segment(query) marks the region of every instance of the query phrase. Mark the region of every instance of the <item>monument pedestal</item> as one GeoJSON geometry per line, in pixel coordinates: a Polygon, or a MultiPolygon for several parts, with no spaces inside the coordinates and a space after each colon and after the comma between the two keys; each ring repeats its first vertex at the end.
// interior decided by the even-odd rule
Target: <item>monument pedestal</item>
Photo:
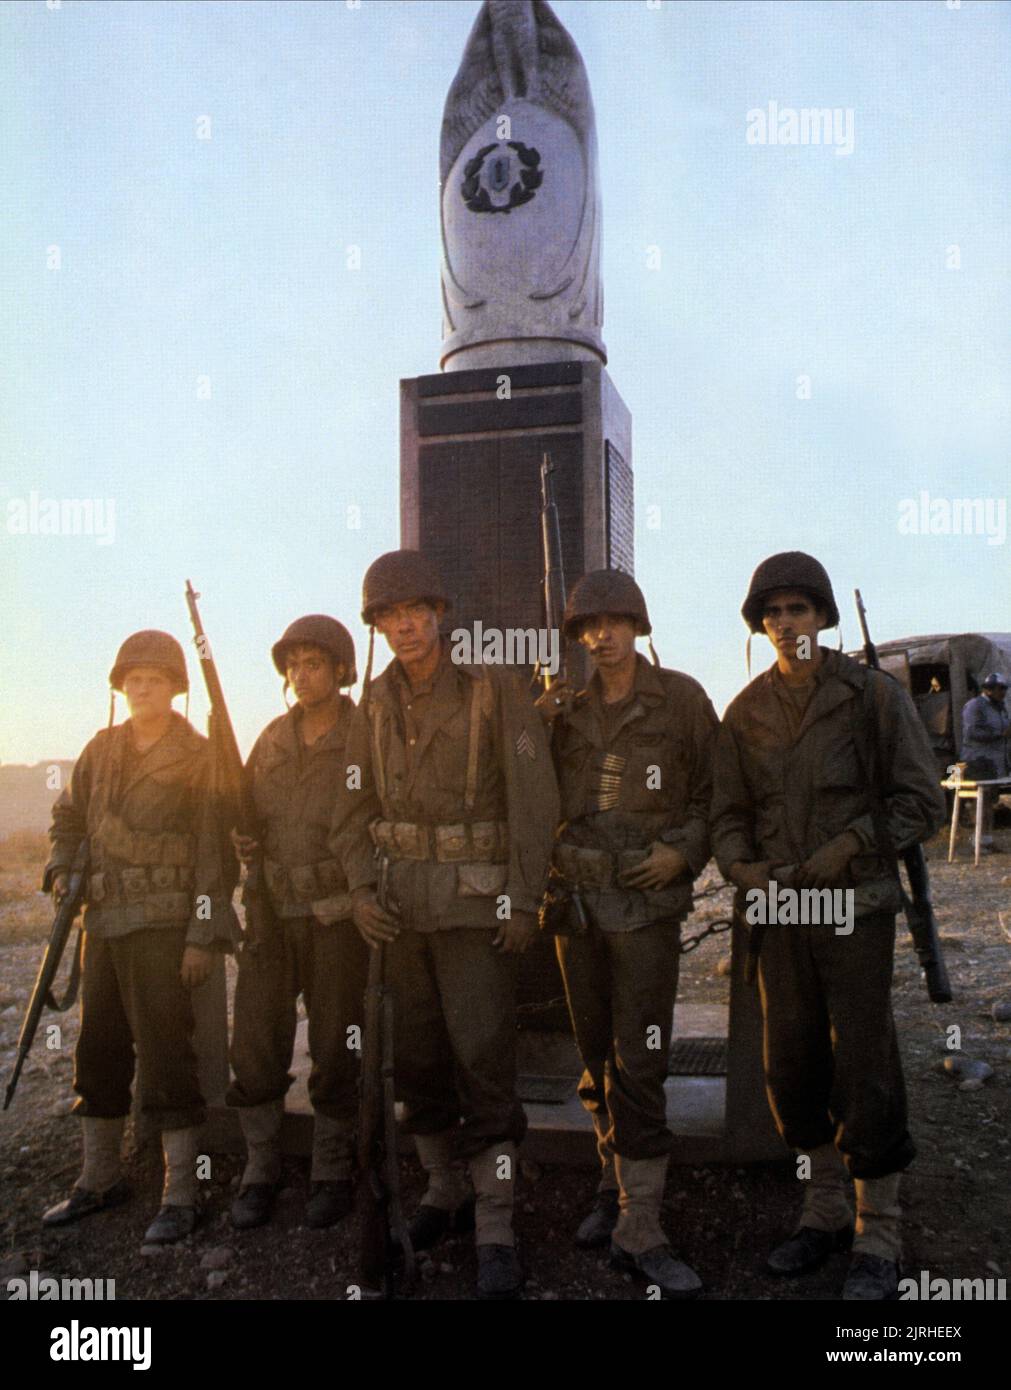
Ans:
{"type": "Polygon", "coordinates": [[[570,586],[586,571],[599,568],[634,570],[634,528],[630,414],[601,363],[567,361],[437,374],[401,381],[401,545],[429,553],[457,602],[449,620],[452,627],[470,627],[479,619],[486,628],[544,628],[539,468],[544,451],[551,453],[566,576],[570,586]]]}
{"type": "MultiPolygon", "coordinates": [[[[448,631],[463,628],[544,630],[545,622],[543,591],[544,565],[540,519],[540,464],[545,451],[551,454],[566,580],[570,586],[588,569],[609,568],[634,572],[634,522],[630,414],[600,361],[563,361],[437,374],[401,381],[401,545],[426,552],[435,562],[455,602],[446,624],[448,631]]],[[[523,957],[519,990],[520,1025],[538,1031],[569,1028],[553,942],[541,937],[523,957]]],[[[568,652],[568,677],[579,686],[587,675],[578,647],[568,652]]]]}
{"type": "MultiPolygon", "coordinates": [[[[540,629],[544,624],[539,468],[544,451],[551,454],[566,581],[570,587],[588,570],[607,568],[634,573],[634,506],[630,415],[605,368],[597,361],[564,361],[437,374],[401,381],[401,545],[426,551],[435,561],[455,601],[447,628],[540,629]]],[[[744,983],[745,935],[735,927],[730,1005],[718,1022],[709,1017],[707,1028],[727,1035],[727,1077],[672,1076],[667,1083],[669,1122],[676,1137],[674,1162],[743,1162],[784,1156],[786,1152],[773,1126],[765,1095],[761,1059],[761,1019],[756,987],[744,983]]],[[[580,1069],[563,1001],[564,993],[551,938],[540,937],[523,959],[519,994],[520,1074],[572,1080],[571,1092],[559,1103],[526,1098],[531,1156],[546,1161],[596,1163],[593,1129],[574,1092],[580,1069]]],[[[699,1037],[697,1010],[680,1003],[675,1007],[675,1039],[699,1037]]],[[[569,678],[581,685],[587,674],[575,648],[568,653],[569,678]]]]}

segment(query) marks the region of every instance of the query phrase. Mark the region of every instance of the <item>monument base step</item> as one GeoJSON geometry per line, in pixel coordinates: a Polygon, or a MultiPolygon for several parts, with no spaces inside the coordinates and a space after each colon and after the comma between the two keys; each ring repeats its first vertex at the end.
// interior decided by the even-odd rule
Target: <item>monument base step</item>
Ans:
{"type": "MultiPolygon", "coordinates": [[[[521,1032],[518,1037],[519,1069],[522,1078],[521,1091],[529,1126],[523,1156],[537,1163],[593,1168],[598,1161],[592,1124],[576,1093],[581,1067],[574,1042],[569,1034],[521,1032]]],[[[785,1158],[789,1153],[776,1136],[765,1131],[725,1135],[726,1077],[721,1075],[670,1075],[665,1083],[668,1125],[676,1140],[671,1162],[682,1164],[737,1164],[785,1158]]],[[[286,1154],[308,1157],[312,1140],[312,1110],[308,1098],[307,1022],[303,1019],[299,1024],[292,1067],[295,1079],[287,1095],[282,1142],[286,1154]]],[[[671,1041],[673,1054],[691,1057],[690,1041],[726,1036],[728,1010],[725,1006],[677,1004],[676,1031],[671,1041]]],[[[236,1110],[221,1106],[210,1106],[207,1142],[212,1151],[239,1153],[243,1147],[236,1110]]],[[[401,1151],[410,1153],[414,1148],[409,1136],[401,1135],[401,1151]]]]}

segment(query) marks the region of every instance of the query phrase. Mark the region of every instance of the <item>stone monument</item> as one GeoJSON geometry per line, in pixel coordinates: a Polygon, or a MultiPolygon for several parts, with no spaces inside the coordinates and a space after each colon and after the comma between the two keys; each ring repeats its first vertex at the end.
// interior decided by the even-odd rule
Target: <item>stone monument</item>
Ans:
{"type": "Polygon", "coordinates": [[[603,310],[600,276],[600,218],[595,121],[588,81],[580,54],[548,3],[489,0],[478,14],[444,108],[440,153],[444,339],[440,364],[444,371],[573,360],[607,363],[601,334],[603,310]]]}
{"type": "MultiPolygon", "coordinates": [[[[483,0],[445,104],[440,150],[443,326],[440,372],[401,382],[401,545],[424,549],[436,560],[455,599],[450,628],[543,629],[539,469],[543,452],[552,454],[566,578],[570,586],[586,571],[601,568],[635,570],[631,420],[608,373],[602,336],[601,219],[594,112],[586,72],[577,48],[546,0],[483,0]]],[[[741,1160],[783,1153],[768,1113],[762,1086],[757,997],[743,979],[743,944],[735,939],[726,1085],[708,1077],[673,1078],[671,1117],[682,1161],[741,1160]]],[[[542,937],[523,959],[520,1024],[556,1031],[555,1051],[546,1036],[537,1062],[528,1040],[521,1071],[554,1071],[573,1064],[565,1009],[550,1004],[564,995],[551,940],[542,937]]],[[[573,1094],[565,1107],[529,1106],[531,1156],[594,1160],[591,1129],[573,1094]]]]}

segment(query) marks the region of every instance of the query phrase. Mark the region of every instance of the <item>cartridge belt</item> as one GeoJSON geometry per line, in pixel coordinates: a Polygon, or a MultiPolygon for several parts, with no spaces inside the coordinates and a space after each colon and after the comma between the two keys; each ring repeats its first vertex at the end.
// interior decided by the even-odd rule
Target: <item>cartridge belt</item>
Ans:
{"type": "Polygon", "coordinates": [[[556,845],[554,853],[554,864],[565,879],[575,887],[602,889],[625,887],[620,883],[619,875],[642,862],[648,855],[647,849],[633,849],[611,852],[563,844],[556,845]]]}
{"type": "Polygon", "coordinates": [[[342,866],[338,860],[328,859],[304,865],[292,866],[265,858],[263,864],[265,881],[272,899],[279,904],[291,904],[306,908],[325,901],[333,912],[346,898],[346,910],[350,913],[350,898],[346,892],[346,883],[342,866]]]}
{"type": "Polygon", "coordinates": [[[163,865],[134,866],[123,868],[104,868],[91,874],[89,878],[87,900],[90,906],[110,908],[142,906],[146,920],[188,919],[194,907],[192,891],[194,876],[192,866],[163,865]]]}
{"type": "Polygon", "coordinates": [[[379,819],[371,823],[370,832],[376,846],[392,860],[432,860],[443,863],[507,863],[509,858],[509,842],[508,823],[504,821],[479,821],[430,825],[417,823],[388,821],[379,819]]]}

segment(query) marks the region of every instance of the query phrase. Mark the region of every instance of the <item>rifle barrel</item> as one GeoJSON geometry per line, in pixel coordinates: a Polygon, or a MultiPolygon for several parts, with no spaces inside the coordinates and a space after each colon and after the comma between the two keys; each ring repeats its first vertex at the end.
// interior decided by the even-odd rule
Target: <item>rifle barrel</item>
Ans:
{"type": "MultiPolygon", "coordinates": [[[[566,588],[563,564],[560,523],[554,494],[553,479],[554,466],[549,453],[544,452],[540,471],[541,491],[541,522],[544,565],[544,595],[546,627],[561,634],[566,600],[566,588]]],[[[546,689],[550,688],[554,678],[545,671],[542,675],[546,689]]]]}

